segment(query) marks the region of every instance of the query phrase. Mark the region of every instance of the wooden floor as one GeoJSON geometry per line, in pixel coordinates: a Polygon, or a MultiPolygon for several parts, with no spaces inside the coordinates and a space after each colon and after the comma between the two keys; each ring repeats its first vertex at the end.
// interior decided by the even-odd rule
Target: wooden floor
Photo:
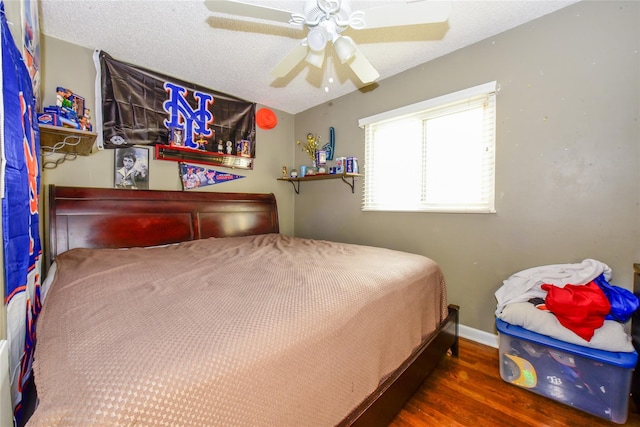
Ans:
{"type": "MultiPolygon", "coordinates": [[[[389,427],[442,426],[574,426],[582,427],[619,425],[538,395],[527,390],[504,382],[500,377],[498,359],[498,350],[461,338],[459,358],[447,356],[391,423],[389,427]]],[[[640,414],[630,398],[630,410],[626,426],[640,426],[640,414]]]]}

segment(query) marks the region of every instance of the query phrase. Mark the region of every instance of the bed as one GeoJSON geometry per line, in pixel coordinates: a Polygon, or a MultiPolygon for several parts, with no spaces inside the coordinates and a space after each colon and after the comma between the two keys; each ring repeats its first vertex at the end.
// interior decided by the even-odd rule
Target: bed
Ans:
{"type": "Polygon", "coordinates": [[[37,326],[34,378],[39,402],[27,426],[54,425],[387,425],[449,349],[457,357],[458,307],[446,304],[445,281],[437,264],[426,257],[384,249],[280,235],[276,201],[272,194],[211,193],[59,187],[48,187],[48,234],[46,264],[51,267],[43,288],[44,302],[37,326]]]}

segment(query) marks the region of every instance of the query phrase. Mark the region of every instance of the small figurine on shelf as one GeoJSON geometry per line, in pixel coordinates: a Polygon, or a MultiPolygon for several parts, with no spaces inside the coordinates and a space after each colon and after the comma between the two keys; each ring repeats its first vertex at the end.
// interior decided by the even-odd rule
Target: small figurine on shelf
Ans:
{"type": "Polygon", "coordinates": [[[282,176],[283,178],[287,178],[288,173],[287,172],[287,168],[288,167],[284,166],[282,168],[282,176]]]}
{"type": "Polygon", "coordinates": [[[169,132],[169,145],[172,146],[176,146],[181,147],[184,145],[183,140],[182,128],[176,127],[170,127],[169,132]]]}
{"type": "Polygon", "coordinates": [[[91,118],[90,113],[90,109],[86,108],[84,110],[84,115],[79,118],[79,129],[81,130],[92,131],[92,125],[90,121],[91,118]]]}
{"type": "Polygon", "coordinates": [[[206,150],[206,145],[209,141],[204,138],[204,135],[200,134],[198,139],[195,142],[197,146],[196,149],[201,150],[206,150]]]}
{"type": "Polygon", "coordinates": [[[92,131],[92,124],[89,122],[90,116],[86,115],[81,116],[78,121],[78,129],[82,130],[91,131],[92,131]]]}
{"type": "Polygon", "coordinates": [[[61,107],[72,108],[73,105],[71,100],[68,98],[71,96],[72,92],[62,87],[57,87],[56,90],[56,106],[61,107]]]}
{"type": "Polygon", "coordinates": [[[250,151],[250,142],[247,140],[242,140],[241,143],[242,144],[241,147],[240,156],[246,157],[250,157],[251,156],[250,151]]]}
{"type": "Polygon", "coordinates": [[[73,103],[74,93],[69,89],[64,89],[65,91],[64,97],[63,106],[67,108],[71,108],[73,107],[73,103]]]}
{"type": "Polygon", "coordinates": [[[64,88],[58,87],[57,86],[56,93],[56,106],[61,107],[62,107],[65,93],[64,88]]]}

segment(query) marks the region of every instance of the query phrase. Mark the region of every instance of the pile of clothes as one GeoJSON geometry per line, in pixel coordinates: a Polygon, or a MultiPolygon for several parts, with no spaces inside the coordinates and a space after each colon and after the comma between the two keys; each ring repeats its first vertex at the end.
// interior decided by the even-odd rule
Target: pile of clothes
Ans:
{"type": "Polygon", "coordinates": [[[623,323],[627,321],[640,304],[637,297],[630,291],[610,284],[611,270],[605,263],[591,259],[586,259],[580,263],[551,265],[531,268],[517,273],[508,278],[496,292],[497,305],[496,316],[508,323],[567,342],[608,351],[625,352],[634,351],[630,336],[625,332],[623,323]]]}

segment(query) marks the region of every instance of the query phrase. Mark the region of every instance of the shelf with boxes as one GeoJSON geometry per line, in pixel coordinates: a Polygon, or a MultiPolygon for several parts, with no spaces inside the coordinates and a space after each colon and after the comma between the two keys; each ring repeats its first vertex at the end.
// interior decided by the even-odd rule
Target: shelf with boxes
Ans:
{"type": "MultiPolygon", "coordinates": [[[[39,124],[40,134],[40,138],[41,152],[43,156],[61,153],[65,154],[62,160],[73,160],[77,155],[86,156],[90,155],[97,137],[97,133],[65,127],[39,124]]],[[[62,162],[56,161],[48,162],[44,161],[42,167],[49,168],[53,168],[62,162]],[[54,165],[48,167],[46,165],[54,165]]]]}
{"type": "Polygon", "coordinates": [[[90,122],[90,111],[85,105],[85,98],[66,88],[56,87],[56,104],[45,107],[37,116],[40,132],[40,145],[43,158],[43,168],[52,169],[67,160],[75,160],[78,155],[87,156],[92,153],[93,146],[97,138],[97,133],[92,132],[92,126],[90,122]],[[45,160],[44,157],[55,154],[64,154],[53,160],[45,160]]]}
{"type": "Polygon", "coordinates": [[[300,191],[300,183],[304,181],[326,180],[331,179],[340,179],[349,186],[351,187],[352,193],[355,193],[355,178],[364,176],[365,175],[354,173],[343,173],[339,174],[325,174],[307,175],[303,177],[288,177],[278,178],[279,181],[285,181],[290,182],[293,186],[297,195],[300,191]]]}
{"type": "Polygon", "coordinates": [[[335,166],[327,167],[327,160],[325,151],[317,151],[313,168],[304,165],[300,166],[300,171],[293,168],[288,176],[287,167],[283,165],[283,176],[277,180],[290,182],[294,188],[296,194],[300,194],[300,182],[305,181],[340,179],[350,187],[353,195],[355,192],[355,178],[364,176],[359,171],[358,161],[356,157],[338,157],[335,162],[335,166]]]}

